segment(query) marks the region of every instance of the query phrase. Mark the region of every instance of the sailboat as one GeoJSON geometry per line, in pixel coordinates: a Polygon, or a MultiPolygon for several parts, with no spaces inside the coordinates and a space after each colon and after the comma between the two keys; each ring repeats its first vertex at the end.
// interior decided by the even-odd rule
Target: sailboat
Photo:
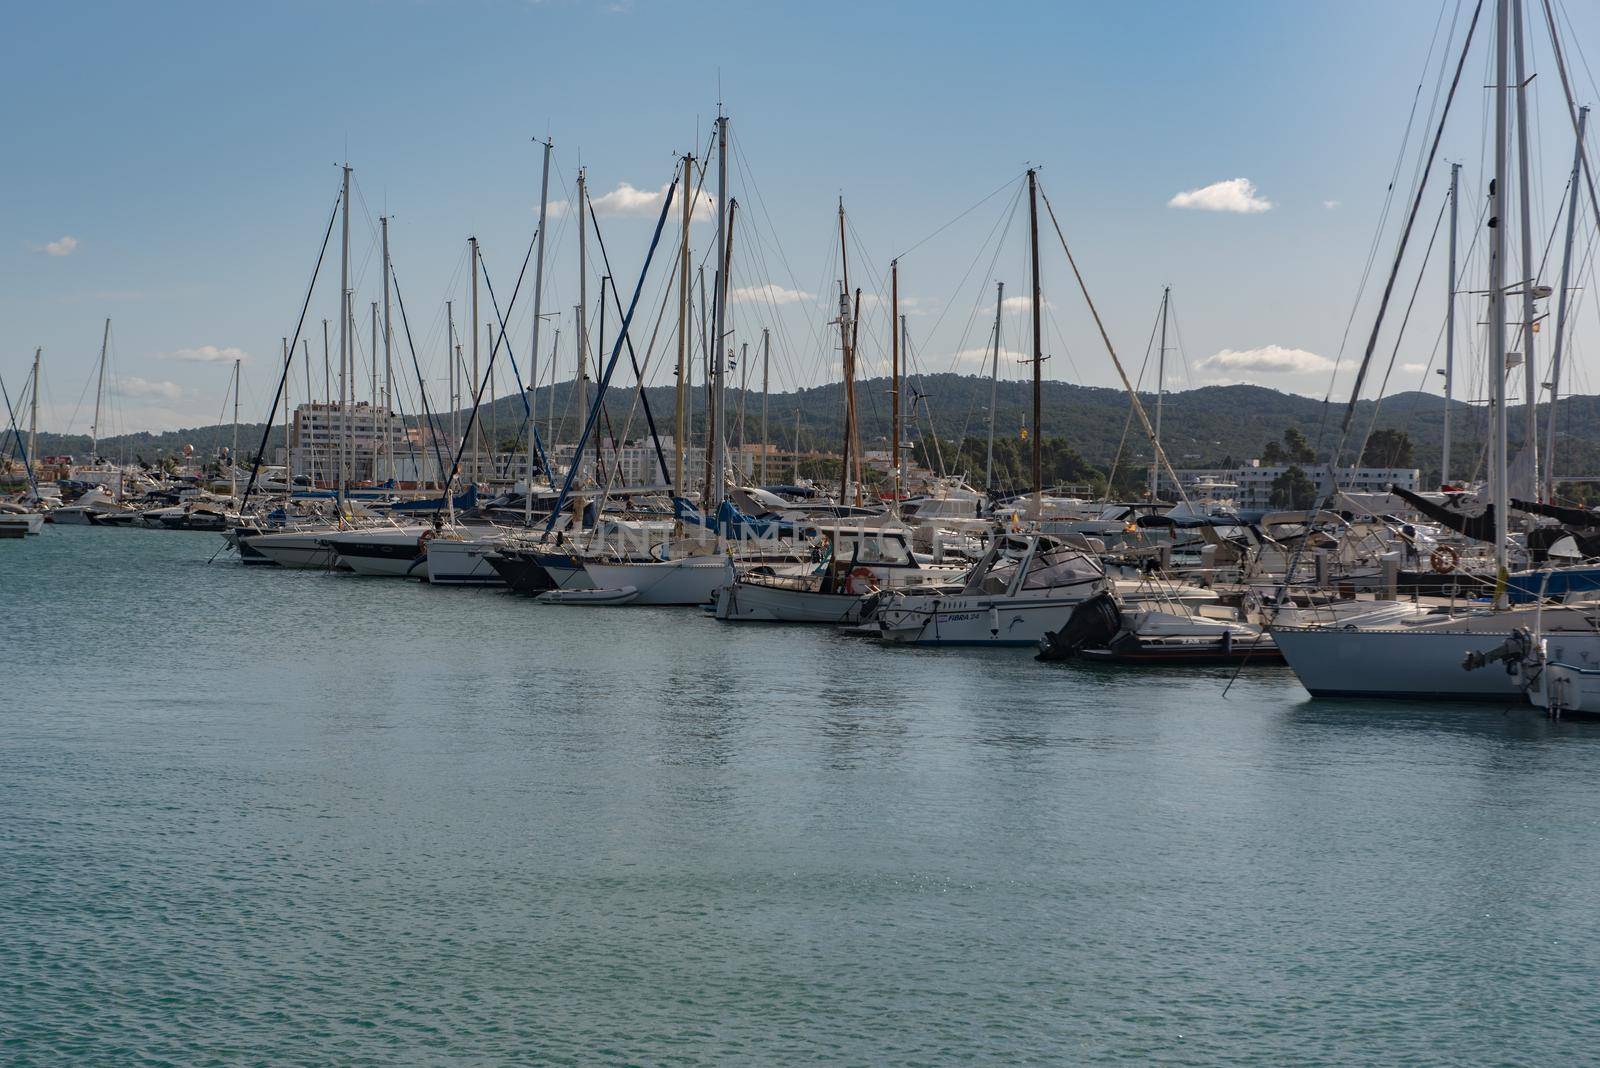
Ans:
{"type": "MultiPolygon", "coordinates": [[[[1580,608],[1507,607],[1505,595],[1510,547],[1507,410],[1507,295],[1518,291],[1524,296],[1524,329],[1530,319],[1535,278],[1507,288],[1505,239],[1508,127],[1507,92],[1519,93],[1519,118],[1526,120],[1522,97],[1526,81],[1509,82],[1508,50],[1514,35],[1508,24],[1509,0],[1495,0],[1494,177],[1489,189],[1488,365],[1494,400],[1490,479],[1491,500],[1482,518],[1494,547],[1496,579],[1491,607],[1460,614],[1443,609],[1382,626],[1361,626],[1349,621],[1337,626],[1271,625],[1274,640],[1300,681],[1313,696],[1506,701],[1519,699],[1523,688],[1517,673],[1495,670],[1465,671],[1462,666],[1497,638],[1504,640],[1541,618],[1546,632],[1593,631],[1592,613],[1580,608]]],[[[1521,33],[1516,31],[1517,67],[1522,68],[1521,33]]],[[[1523,228],[1525,262],[1528,239],[1525,212],[1523,228]]],[[[1525,159],[1522,192],[1527,196],[1525,159]]],[[[1352,399],[1359,393],[1359,375],[1352,399]]]]}

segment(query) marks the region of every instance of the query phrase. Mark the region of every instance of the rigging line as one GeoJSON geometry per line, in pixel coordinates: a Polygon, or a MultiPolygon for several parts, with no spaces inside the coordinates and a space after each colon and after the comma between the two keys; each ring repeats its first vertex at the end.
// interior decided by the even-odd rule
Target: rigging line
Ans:
{"type": "Polygon", "coordinates": [[[622,350],[623,340],[629,332],[634,314],[678,187],[679,177],[674,167],[674,174],[665,196],[641,273],[620,326],[619,334],[614,343],[613,351],[599,382],[597,393],[574,451],[574,460],[569,468],[560,493],[552,508],[542,536],[548,537],[560,512],[571,492],[585,447],[594,428],[604,397],[622,350]]]}
{"type": "MultiPolygon", "coordinates": [[[[1102,503],[1109,503],[1115,478],[1132,424],[1134,417],[1134,411],[1130,403],[1125,420],[1123,429],[1107,475],[1106,490],[1102,503]]],[[[1142,384],[1144,375],[1149,363],[1150,355],[1155,347],[1161,319],[1161,314],[1159,308],[1152,322],[1151,331],[1136,383],[1136,387],[1142,384]]],[[[1168,308],[1170,314],[1170,297],[1168,308]]]]}
{"type": "MultiPolygon", "coordinates": [[[[272,431],[277,405],[283,394],[292,362],[294,348],[298,346],[301,332],[314,290],[326,253],[343,198],[342,189],[330,214],[322,245],[305,296],[294,333],[294,340],[291,346],[276,388],[271,408],[264,423],[263,430],[244,495],[241,499],[238,511],[242,513],[250,498],[258,477],[263,455],[272,431]]],[[[285,437],[284,446],[287,454],[289,442],[285,437]]],[[[286,486],[290,481],[286,469],[285,476],[286,486]]]]}
{"type": "Polygon", "coordinates": [[[1437,154],[1438,149],[1482,10],[1483,0],[1477,0],[1450,88],[1434,135],[1427,162],[1402,231],[1395,259],[1388,277],[1361,364],[1351,390],[1351,398],[1341,425],[1341,441],[1333,456],[1335,468],[1339,461],[1370,364],[1398,274],[1437,154]]]}
{"type": "MultiPolygon", "coordinates": [[[[652,438],[665,485],[672,488],[673,484],[648,398],[642,370],[629,332],[623,336],[635,376],[638,395],[641,400],[647,424],[652,438]]],[[[609,287],[602,281],[601,302],[605,300],[605,289],[610,288],[614,305],[619,314],[623,311],[620,300],[615,288],[614,277],[603,237],[591,202],[588,206],[590,217],[608,279],[612,279],[609,287]]],[[[670,275],[666,282],[663,303],[663,314],[666,300],[673,294],[670,275]]],[[[652,336],[651,347],[655,343],[652,336]]]]}
{"type": "MultiPolygon", "coordinates": [[[[1354,321],[1360,309],[1392,207],[1394,195],[1414,124],[1421,91],[1437,40],[1439,22],[1436,23],[1422,73],[1416,88],[1379,217],[1359,280],[1355,299],[1352,304],[1336,355],[1323,402],[1316,438],[1316,448],[1320,448],[1326,433],[1328,419],[1331,409],[1331,400],[1354,321]]],[[[1459,0],[1456,15],[1452,16],[1452,23],[1459,17],[1459,0]]],[[[1444,13],[1441,5],[1440,19],[1444,13]]],[[[1441,63],[1441,75],[1445,67],[1441,63]]]]}
{"type": "MultiPolygon", "coordinates": [[[[775,226],[772,222],[760,185],[755,180],[753,169],[742,150],[740,134],[730,136],[730,146],[733,150],[736,165],[745,178],[745,183],[752,193],[772,235],[775,249],[779,260],[783,265],[792,286],[799,290],[798,280],[785,252],[775,226]]],[[[814,346],[820,346],[821,342],[814,322],[808,316],[805,321],[814,346]]]]}
{"type": "Polygon", "coordinates": [[[1025,177],[1025,171],[1006,181],[956,216],[893,258],[902,260],[911,253],[936,237],[1013,184],[1020,183],[1025,177]]]}
{"type": "Polygon", "coordinates": [[[1040,196],[1044,203],[1079,288],[1092,315],[1103,342],[1129,395],[1141,423],[1153,446],[1158,462],[1165,466],[1183,505],[1189,506],[1188,498],[1148,418],[1143,405],[1134,389],[1118,356],[1071,252],[1047,194],[1036,180],[1040,196]]]}
{"type": "Polygon", "coordinates": [[[400,311],[408,349],[410,353],[418,383],[420,398],[438,468],[439,479],[443,480],[445,469],[440,442],[444,435],[429,400],[425,381],[410,327],[398,277],[391,258],[390,271],[395,290],[396,301],[400,311]]]}
{"type": "MultiPolygon", "coordinates": [[[[988,266],[988,274],[974,302],[966,325],[961,336],[963,343],[970,334],[971,327],[990,281],[994,280],[994,268],[1002,252],[1004,243],[1021,202],[1024,186],[1019,185],[1014,195],[1010,210],[997,218],[988,236],[975,253],[961,279],[954,288],[955,293],[962,292],[985,249],[994,241],[995,251],[988,266]]],[[[951,301],[946,303],[928,333],[929,338],[935,336],[955,301],[951,301]]],[[[949,373],[955,373],[956,362],[953,358],[949,373]]]]}
{"type": "MultiPolygon", "coordinates": [[[[1550,0],[1542,0],[1553,53],[1556,63],[1574,133],[1578,131],[1578,119],[1577,108],[1568,73],[1563,49],[1557,29],[1550,0]]],[[[1600,199],[1596,195],[1587,143],[1580,146],[1583,159],[1582,171],[1584,175],[1591,204],[1598,224],[1600,224],[1600,199]]],[[[1580,59],[1582,54],[1580,45],[1580,59]]]]}
{"type": "Polygon", "coordinates": [[[1364,454],[1380,414],[1386,389],[1397,359],[1400,348],[1429,264],[1449,201],[1447,196],[1443,201],[1417,274],[1417,279],[1410,297],[1396,337],[1389,361],[1374,404],[1371,418],[1356,455],[1364,454]]]}

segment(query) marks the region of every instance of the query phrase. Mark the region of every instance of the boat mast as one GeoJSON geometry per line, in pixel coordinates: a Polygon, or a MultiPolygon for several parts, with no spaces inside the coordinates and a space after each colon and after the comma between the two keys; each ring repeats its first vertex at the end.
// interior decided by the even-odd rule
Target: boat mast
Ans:
{"type": "MultiPolygon", "coordinates": [[[[1170,286],[1164,287],[1161,311],[1160,344],[1158,351],[1158,366],[1157,389],[1154,424],[1154,437],[1158,455],[1160,447],[1164,393],[1164,370],[1167,347],[1168,312],[1170,296],[1170,286]]],[[[1158,500],[1158,484],[1159,462],[1153,455],[1150,473],[1149,496],[1152,502],[1158,500]]]]}
{"type": "Polygon", "coordinates": [[[854,412],[853,378],[851,364],[850,338],[851,334],[851,311],[849,295],[848,266],[845,215],[841,196],[838,207],[841,268],[840,308],[838,321],[841,335],[841,359],[844,388],[845,420],[841,458],[841,476],[839,504],[848,504],[850,458],[854,412]]]}
{"type": "Polygon", "coordinates": [[[398,484],[393,436],[392,322],[391,317],[390,274],[391,266],[388,236],[388,217],[380,217],[383,266],[382,294],[383,316],[384,383],[383,396],[382,450],[387,455],[389,480],[398,484]]]}
{"type": "Polygon", "coordinates": [[[1450,479],[1452,437],[1451,426],[1453,391],[1455,331],[1455,316],[1454,311],[1457,287],[1457,245],[1459,181],[1460,163],[1453,163],[1451,167],[1450,202],[1450,222],[1448,268],[1445,368],[1445,401],[1441,453],[1441,485],[1449,485],[1450,479]]]}
{"type": "Polygon", "coordinates": [[[351,422],[346,397],[349,381],[348,367],[351,361],[349,263],[350,201],[349,190],[351,167],[347,163],[343,166],[342,209],[340,347],[339,410],[342,426],[337,500],[340,525],[344,520],[347,502],[351,422]]]}
{"type": "Polygon", "coordinates": [[[794,482],[798,486],[800,478],[800,434],[801,414],[799,404],[799,395],[797,391],[797,399],[795,415],[795,430],[793,459],[794,475],[794,482]]]}
{"type": "Polygon", "coordinates": [[[542,300],[548,196],[548,180],[553,141],[548,135],[543,147],[543,158],[533,303],[532,339],[530,349],[530,367],[528,383],[528,395],[529,399],[524,519],[525,526],[532,526],[532,499],[537,427],[536,411],[538,378],[537,361],[542,320],[542,300]]]}
{"type": "Polygon", "coordinates": [[[1535,319],[1534,298],[1535,274],[1538,269],[1533,258],[1531,215],[1531,185],[1529,175],[1528,132],[1522,0],[1511,0],[1515,64],[1518,152],[1518,187],[1520,207],[1521,282],[1522,334],[1525,405],[1524,448],[1531,464],[1532,482],[1528,492],[1537,496],[1540,483],[1537,414],[1538,384],[1535,363],[1535,319]]]}
{"type": "Polygon", "coordinates": [[[240,396],[240,380],[241,360],[237,357],[234,361],[233,390],[233,426],[232,445],[229,455],[230,483],[230,497],[237,497],[237,463],[240,396]]]}
{"type": "Polygon", "coordinates": [[[36,347],[35,357],[33,363],[32,384],[30,394],[30,425],[28,445],[27,468],[30,483],[36,485],[38,408],[42,347],[36,347]]]}
{"type": "Polygon", "coordinates": [[[770,450],[769,425],[770,347],[770,330],[764,327],[762,332],[763,336],[763,371],[762,378],[763,392],[761,422],[761,438],[762,446],[760,476],[762,483],[766,484],[768,480],[768,454],[770,450]]]}
{"type": "Polygon", "coordinates": [[[560,329],[556,328],[554,335],[550,360],[550,371],[551,381],[548,418],[549,430],[547,437],[550,447],[555,445],[557,428],[556,379],[559,351],[560,329]]]}
{"type": "Polygon", "coordinates": [[[1001,341],[1001,314],[1003,303],[1004,282],[998,280],[991,366],[991,391],[985,475],[985,488],[992,498],[995,487],[993,476],[993,463],[996,413],[998,371],[998,359],[1001,341]]]}
{"type": "Polygon", "coordinates": [[[688,389],[688,343],[690,291],[690,233],[694,199],[692,172],[693,155],[687,153],[683,158],[683,190],[679,266],[678,341],[675,421],[674,488],[680,496],[687,493],[684,483],[684,454],[687,429],[685,424],[688,389]]]}
{"type": "MultiPolygon", "coordinates": [[[[908,364],[911,350],[907,317],[902,314],[899,318],[899,325],[901,349],[908,364]]],[[[903,486],[906,481],[906,451],[902,448],[895,464],[899,485],[903,486]]],[[[914,419],[915,414],[913,409],[909,414],[914,419]]],[[[898,500],[896,506],[898,512],[898,500]]]]}
{"type": "Polygon", "coordinates": [[[1496,582],[1494,600],[1495,607],[1503,607],[1507,576],[1508,490],[1507,482],[1506,341],[1506,303],[1504,249],[1505,222],[1503,214],[1507,165],[1507,0],[1496,0],[1494,172],[1490,193],[1489,215],[1489,370],[1492,381],[1495,417],[1491,475],[1492,505],[1494,510],[1496,582]]]}
{"type": "Polygon", "coordinates": [[[286,511],[292,492],[293,482],[292,459],[292,422],[290,392],[292,377],[289,373],[291,358],[288,345],[288,337],[283,337],[281,341],[285,364],[284,381],[284,473],[283,477],[286,511]]]}
{"type": "Polygon", "coordinates": [[[1544,477],[1542,501],[1554,502],[1555,478],[1555,464],[1556,404],[1558,400],[1565,331],[1568,312],[1570,270],[1576,220],[1578,212],[1579,185],[1584,169],[1584,135],[1589,107],[1579,108],[1575,151],[1568,192],[1568,210],[1551,366],[1550,397],[1546,420],[1546,439],[1544,477]]]}
{"type": "Polygon", "coordinates": [[[1037,215],[1037,194],[1036,171],[1030,168],[1027,172],[1029,204],[1032,305],[1033,367],[1032,480],[1034,503],[1034,518],[1037,523],[1042,517],[1041,387],[1042,369],[1041,287],[1040,278],[1037,215]]]}
{"type": "MultiPolygon", "coordinates": [[[[458,410],[459,406],[457,382],[457,352],[453,321],[453,301],[447,300],[447,337],[446,342],[447,378],[450,397],[450,449],[452,453],[459,448],[459,433],[458,410]]],[[[442,470],[437,473],[440,480],[444,480],[448,472],[442,470]]],[[[447,496],[450,489],[445,486],[447,496]]]]}
{"type": "Polygon", "coordinates": [[[99,361],[94,421],[91,430],[90,464],[94,464],[97,458],[98,440],[102,411],[102,401],[106,370],[106,359],[111,321],[108,317],[105,322],[99,361]]]}
{"type": "Polygon", "coordinates": [[[378,482],[380,468],[379,459],[382,446],[378,436],[380,424],[377,418],[378,390],[379,302],[373,300],[370,304],[370,316],[369,417],[374,440],[371,456],[370,481],[378,482]]]}
{"type": "MultiPolygon", "coordinates": [[[[577,178],[577,192],[579,276],[579,303],[576,310],[577,326],[577,363],[575,383],[577,391],[577,403],[576,408],[578,423],[581,428],[587,416],[586,370],[587,366],[587,261],[586,237],[588,228],[586,186],[586,168],[580,168],[577,178]]],[[[574,463],[581,474],[582,456],[575,453],[574,463]]],[[[596,449],[599,455],[599,435],[597,434],[596,449]]],[[[598,481],[598,466],[594,474],[598,481]]]]}
{"type": "Polygon", "coordinates": [[[893,473],[894,511],[898,515],[902,494],[900,463],[901,431],[900,390],[900,320],[898,294],[898,259],[891,260],[891,366],[892,388],[891,413],[891,465],[893,473]]]}
{"type": "Polygon", "coordinates": [[[479,447],[481,439],[481,424],[477,416],[476,405],[479,377],[479,343],[476,325],[479,321],[478,283],[479,253],[477,237],[469,237],[471,269],[470,312],[469,324],[471,339],[471,377],[467,384],[468,394],[476,401],[473,416],[469,418],[472,433],[470,471],[471,485],[477,486],[480,476],[480,460],[479,447]]]}
{"type": "Polygon", "coordinates": [[[715,396],[711,498],[708,504],[718,507],[723,501],[726,460],[724,448],[725,408],[725,381],[723,351],[725,328],[731,236],[728,230],[727,152],[728,117],[719,113],[717,121],[718,169],[718,211],[717,238],[718,268],[715,280],[712,371],[715,381],[715,396]]]}

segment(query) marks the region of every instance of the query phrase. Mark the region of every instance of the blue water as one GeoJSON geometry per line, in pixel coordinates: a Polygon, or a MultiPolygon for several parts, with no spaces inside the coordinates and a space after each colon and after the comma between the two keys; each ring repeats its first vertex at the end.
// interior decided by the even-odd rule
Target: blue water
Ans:
{"type": "Polygon", "coordinates": [[[723,625],[687,610],[551,608],[495,592],[207,563],[216,535],[48,527],[43,537],[0,547],[0,1061],[11,1064],[1058,1063],[1582,1063],[1600,1051],[1600,726],[1546,723],[1527,710],[1311,703],[1284,669],[1252,670],[1223,699],[1224,671],[1134,672],[1035,663],[1026,652],[890,650],[816,629],[723,625]]]}

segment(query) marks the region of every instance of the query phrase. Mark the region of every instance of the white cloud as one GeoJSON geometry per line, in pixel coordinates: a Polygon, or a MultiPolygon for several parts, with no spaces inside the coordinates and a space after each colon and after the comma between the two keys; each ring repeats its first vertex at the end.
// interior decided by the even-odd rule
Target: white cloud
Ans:
{"type": "Polygon", "coordinates": [[[1224,349],[1200,361],[1197,367],[1225,374],[1250,373],[1259,374],[1313,374],[1331,371],[1335,364],[1331,359],[1306,350],[1270,345],[1248,350],[1224,349]]]}
{"type": "MultiPolygon", "coordinates": [[[[655,191],[640,189],[625,181],[615,189],[597,196],[590,196],[590,201],[596,214],[604,216],[653,216],[658,213],[670,183],[655,191]]],[[[693,212],[694,221],[701,221],[715,217],[715,198],[702,190],[693,212]]],[[[561,218],[572,211],[571,201],[551,201],[546,205],[549,218],[561,218]]],[[[681,204],[674,209],[674,219],[681,208],[681,204]]]]}
{"type": "Polygon", "coordinates": [[[220,347],[213,345],[203,345],[197,347],[180,349],[170,353],[164,354],[162,358],[184,362],[207,363],[230,363],[236,359],[246,362],[250,362],[250,354],[237,347],[220,347]]]}
{"type": "Polygon", "coordinates": [[[136,376],[124,376],[117,380],[113,389],[118,395],[131,398],[157,398],[169,401],[179,401],[184,395],[183,387],[174,382],[165,380],[152,381],[136,376]]]}
{"type": "Polygon", "coordinates": [[[728,296],[731,303],[770,303],[774,305],[783,305],[810,301],[815,299],[815,294],[783,287],[770,283],[766,285],[750,287],[735,287],[730,290],[728,296]]]}
{"type": "Polygon", "coordinates": [[[1324,200],[1321,205],[1327,210],[1335,210],[1341,206],[1341,202],[1335,199],[1333,200],[1324,200]]]}
{"type": "MultiPolygon", "coordinates": [[[[992,346],[967,348],[955,354],[951,361],[951,365],[955,373],[980,373],[987,375],[991,369],[994,353],[992,346]]],[[[1031,353],[1012,350],[1002,347],[998,355],[1001,365],[1022,363],[1031,364],[1032,358],[1031,353]]],[[[938,366],[923,360],[924,365],[931,369],[938,366]]]]}
{"type": "Polygon", "coordinates": [[[1427,370],[1427,365],[1419,363],[1406,363],[1401,365],[1401,370],[1407,373],[1414,374],[1421,374],[1427,370]]]}
{"type": "Polygon", "coordinates": [[[1249,214],[1265,212],[1273,207],[1273,203],[1257,195],[1255,184],[1246,178],[1241,177],[1213,183],[1196,189],[1180,192],[1168,201],[1168,207],[1232,213],[1249,214]]]}
{"type": "MultiPolygon", "coordinates": [[[[1012,313],[1032,313],[1032,295],[1014,295],[1003,298],[1001,304],[1003,312],[1012,313]]],[[[1052,306],[1051,301],[1046,297],[1043,302],[1043,307],[1048,308],[1052,306]]],[[[984,314],[992,314],[994,309],[991,305],[984,314]]]]}
{"type": "Polygon", "coordinates": [[[79,244],[78,239],[70,235],[64,235],[60,239],[36,247],[35,251],[44,253],[54,257],[64,257],[73,253],[79,244]]]}

